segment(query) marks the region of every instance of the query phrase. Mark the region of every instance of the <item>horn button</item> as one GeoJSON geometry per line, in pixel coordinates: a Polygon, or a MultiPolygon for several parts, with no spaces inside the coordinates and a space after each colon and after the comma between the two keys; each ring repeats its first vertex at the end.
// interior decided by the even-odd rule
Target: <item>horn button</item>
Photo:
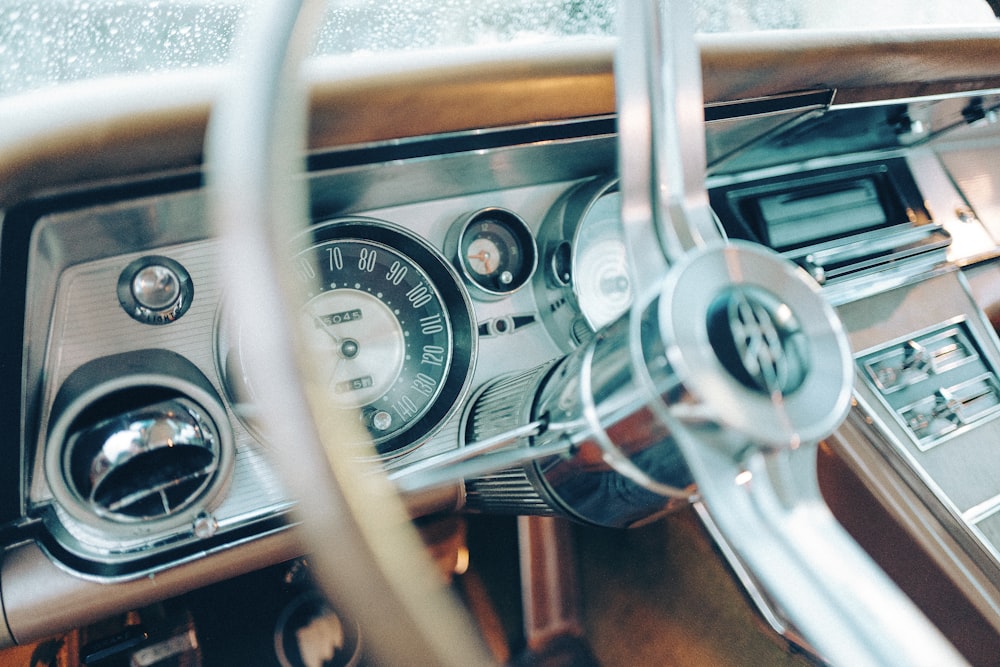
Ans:
{"type": "Polygon", "coordinates": [[[722,366],[736,379],[747,388],[770,395],[790,395],[801,387],[808,371],[808,341],[797,318],[790,307],[770,292],[753,286],[733,286],[722,291],[709,306],[707,313],[707,325],[709,341],[722,366]]]}

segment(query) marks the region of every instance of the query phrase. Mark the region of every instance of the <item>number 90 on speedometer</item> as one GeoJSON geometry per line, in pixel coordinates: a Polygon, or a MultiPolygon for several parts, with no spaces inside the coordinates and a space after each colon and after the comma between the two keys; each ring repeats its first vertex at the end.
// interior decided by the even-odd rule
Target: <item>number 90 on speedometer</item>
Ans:
{"type": "Polygon", "coordinates": [[[374,443],[379,455],[402,453],[430,436],[448,417],[464,392],[470,373],[475,332],[468,300],[446,261],[431,247],[410,233],[380,221],[354,219],[326,224],[313,232],[313,243],[296,257],[295,266],[308,291],[301,312],[313,371],[335,407],[357,412],[374,443]]]}

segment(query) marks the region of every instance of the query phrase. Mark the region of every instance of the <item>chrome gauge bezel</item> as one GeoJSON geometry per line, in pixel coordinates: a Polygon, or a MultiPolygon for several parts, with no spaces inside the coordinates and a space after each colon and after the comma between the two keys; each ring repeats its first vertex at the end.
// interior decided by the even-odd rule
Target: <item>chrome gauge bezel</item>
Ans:
{"type": "MultiPolygon", "coordinates": [[[[601,304],[592,302],[594,290],[581,289],[580,275],[591,270],[584,266],[583,256],[595,243],[612,239],[615,235],[609,228],[609,221],[593,217],[599,205],[618,193],[618,179],[611,177],[597,177],[578,184],[563,194],[550,210],[542,224],[539,235],[543,269],[534,282],[535,295],[540,304],[545,304],[541,311],[546,326],[555,340],[568,340],[564,350],[568,352],[590,339],[597,330],[611,322],[616,316],[601,311],[601,304]]],[[[629,309],[625,304],[618,313],[617,318],[629,309]]]]}
{"type": "MultiPolygon", "coordinates": [[[[442,331],[447,333],[447,344],[441,343],[441,334],[434,341],[443,349],[440,364],[441,375],[433,377],[437,383],[427,404],[418,404],[404,426],[384,437],[371,433],[377,459],[391,459],[408,453],[431,437],[449,420],[468,390],[474,365],[477,333],[471,303],[458,275],[439,251],[416,234],[400,226],[384,220],[356,216],[320,222],[294,241],[294,263],[305,290],[303,308],[326,291],[322,283],[325,268],[317,265],[324,249],[356,244],[367,248],[387,250],[424,277],[428,288],[426,294],[430,303],[440,303],[442,331]]],[[[234,410],[257,437],[266,442],[267,435],[248,417],[254,411],[239,409],[248,402],[252,404],[254,393],[252,382],[243,371],[240,356],[245,353],[244,345],[253,345],[244,334],[243,325],[237,325],[238,331],[226,331],[233,326],[225,323],[226,316],[220,316],[218,362],[234,410]]],[[[367,429],[372,416],[364,403],[359,410],[345,409],[343,414],[362,419],[362,427],[367,429]]],[[[423,363],[423,350],[411,351],[401,365],[413,369],[423,363]]],[[[373,307],[390,312],[373,297],[368,296],[373,307]]],[[[356,294],[368,293],[362,285],[356,294]]],[[[413,325],[404,334],[409,337],[413,325]]],[[[358,443],[366,448],[368,443],[358,443]]]]}
{"type": "Polygon", "coordinates": [[[519,290],[533,278],[538,264],[538,253],[536,241],[530,228],[520,216],[508,209],[497,207],[486,207],[464,216],[456,222],[450,234],[447,245],[449,254],[476,298],[488,301],[500,299],[519,290]],[[491,247],[493,256],[477,257],[469,253],[475,248],[482,252],[485,247],[491,247]],[[489,268],[489,261],[499,262],[496,268],[489,268]]]}

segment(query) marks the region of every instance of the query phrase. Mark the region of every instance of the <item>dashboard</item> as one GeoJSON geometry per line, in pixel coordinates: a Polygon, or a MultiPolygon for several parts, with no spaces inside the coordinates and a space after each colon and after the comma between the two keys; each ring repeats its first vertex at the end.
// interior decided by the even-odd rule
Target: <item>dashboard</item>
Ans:
{"type": "MultiPolygon", "coordinates": [[[[465,443],[467,428],[461,425],[470,395],[498,378],[547,365],[629,307],[629,290],[613,178],[608,175],[614,148],[609,118],[567,125],[508,131],[529,137],[523,146],[509,147],[499,131],[489,157],[509,161],[524,183],[476,182],[475,173],[492,179],[479,151],[459,150],[432,158],[318,170],[312,183],[317,221],[305,239],[290,240],[288,251],[307,290],[301,316],[308,321],[310,352],[343,419],[360,419],[386,469],[394,470],[465,443]],[[399,177],[444,185],[422,190],[428,201],[397,203],[399,177]],[[337,199],[376,172],[381,186],[366,185],[364,207],[345,211],[337,199]],[[579,138],[549,142],[550,133],[579,132],[579,138]],[[553,182],[539,183],[536,174],[543,170],[553,182]],[[574,173],[551,166],[572,163],[574,173]],[[445,176],[466,173],[463,182],[445,176]]],[[[27,319],[25,338],[49,343],[28,349],[27,376],[40,384],[28,387],[27,424],[38,424],[29,497],[37,507],[47,506],[45,522],[57,540],[53,548],[79,559],[97,575],[142,576],[156,555],[284,515],[290,504],[265,460],[268,438],[253,421],[254,386],[243,369],[243,356],[252,353],[254,328],[269,325],[266,312],[237,318],[226,308],[221,253],[207,226],[203,193],[184,189],[150,194],[131,201],[39,215],[29,242],[28,292],[45,296],[27,319]],[[198,414],[208,422],[169,463],[154,444],[134,456],[110,450],[110,433],[125,423],[178,419],[197,431],[198,414]],[[165,400],[193,400],[186,417],[171,418],[155,409],[165,400]],[[190,480],[173,491],[163,491],[162,465],[190,480]],[[206,537],[196,525],[212,525],[206,537]]],[[[444,496],[457,507],[458,493],[444,496]]]]}
{"type": "MultiPolygon", "coordinates": [[[[0,519],[6,548],[2,576],[9,643],[27,642],[140,604],[300,554],[292,534],[293,495],[279,481],[269,456],[296,456],[294,447],[271,441],[253,406],[260,379],[246,373],[246,358],[260,354],[254,332],[276,324],[267,310],[230,307],[222,243],[212,225],[198,156],[131,172],[140,151],[104,179],[75,175],[43,187],[9,186],[2,228],[0,277],[12,322],[4,334],[2,400],[17,409],[2,418],[5,465],[0,472],[0,519]],[[95,604],[94,591],[117,591],[95,604]]],[[[706,58],[708,186],[713,209],[727,237],[762,243],[802,267],[843,319],[855,354],[856,378],[852,413],[826,445],[911,533],[914,545],[936,544],[931,561],[962,595],[984,632],[1000,633],[1000,488],[992,471],[1000,465],[993,443],[1000,426],[1000,346],[996,334],[1000,229],[994,161],[1000,93],[972,72],[968,92],[942,74],[939,87],[886,94],[878,84],[859,82],[841,98],[832,84],[790,94],[793,67],[778,68],[773,85],[748,80],[734,93],[720,64],[733,58],[708,40],[706,58]]],[[[459,129],[461,113],[399,137],[365,138],[366,128],[330,143],[341,99],[319,82],[307,181],[311,226],[286,247],[305,297],[298,308],[309,354],[331,408],[323,424],[362,435],[347,444],[397,480],[435,457],[448,456],[534,419],[530,396],[559,363],[627,311],[633,300],[618,193],[616,117],[606,108],[561,108],[526,119],[505,117],[459,129]]],[[[615,528],[647,523],[676,507],[666,499],[629,490],[629,511],[579,498],[530,465],[514,465],[404,496],[415,518],[462,512],[558,516],[615,528]]],[[[515,55],[576,67],[575,85],[608,89],[607,52],[515,55]]],[[[683,464],[673,473],[680,488],[693,481],[683,464]]]]}

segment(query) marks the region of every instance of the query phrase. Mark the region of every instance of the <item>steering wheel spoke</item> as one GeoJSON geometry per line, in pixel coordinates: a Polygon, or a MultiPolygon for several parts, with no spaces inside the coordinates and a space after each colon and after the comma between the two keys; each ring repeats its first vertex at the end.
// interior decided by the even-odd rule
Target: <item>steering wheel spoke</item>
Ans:
{"type": "Polygon", "coordinates": [[[704,184],[705,164],[705,137],[702,122],[702,91],[699,52],[691,37],[694,28],[687,13],[672,6],[678,4],[645,0],[618,3],[620,44],[615,63],[618,114],[620,187],[622,194],[622,218],[630,248],[630,260],[639,293],[659,283],[668,266],[693,249],[722,238],[710,208],[704,184]],[[650,252],[659,247],[662,253],[650,252]]]}
{"type": "Polygon", "coordinates": [[[629,345],[633,353],[633,370],[651,396],[649,404],[684,457],[704,503],[728,545],[820,654],[835,664],[954,664],[963,662],[951,646],[837,523],[820,496],[816,472],[816,442],[830,433],[847,414],[854,364],[837,316],[802,272],[772,252],[746,245],[717,243],[704,184],[705,165],[700,65],[684,3],[653,0],[629,1],[620,4],[620,41],[617,65],[623,215],[637,283],[651,294],[647,301],[658,305],[656,318],[640,300],[633,308],[629,345]],[[649,322],[659,325],[661,349],[650,364],[649,322]],[[654,239],[663,256],[649,258],[654,239]]]}

